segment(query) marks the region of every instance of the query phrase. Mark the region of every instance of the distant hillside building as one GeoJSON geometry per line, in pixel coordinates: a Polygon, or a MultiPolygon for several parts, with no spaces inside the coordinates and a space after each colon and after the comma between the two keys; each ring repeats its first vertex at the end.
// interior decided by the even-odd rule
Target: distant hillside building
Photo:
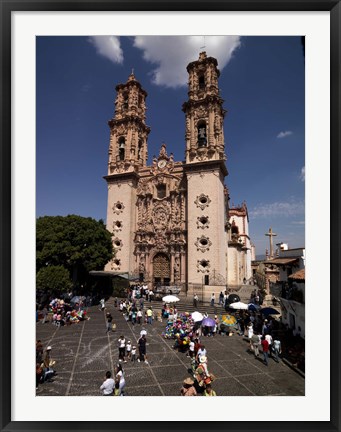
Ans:
{"type": "Polygon", "coordinates": [[[172,153],[168,153],[166,144],[162,144],[158,156],[154,156],[151,167],[147,165],[148,155],[147,139],[151,129],[146,125],[146,93],[132,73],[127,82],[116,86],[115,115],[109,122],[110,132],[108,171],[106,178],[108,189],[107,229],[113,233],[113,245],[116,251],[115,257],[106,267],[107,271],[126,272],[150,284],[196,286],[206,286],[208,291],[214,286],[225,287],[229,284],[240,284],[251,276],[251,247],[248,229],[248,218],[246,204],[233,210],[228,208],[229,194],[224,182],[227,175],[224,132],[223,125],[225,114],[218,84],[219,72],[216,59],[202,52],[197,60],[187,65],[188,79],[188,100],[181,106],[185,116],[185,162],[176,162],[172,153]]]}

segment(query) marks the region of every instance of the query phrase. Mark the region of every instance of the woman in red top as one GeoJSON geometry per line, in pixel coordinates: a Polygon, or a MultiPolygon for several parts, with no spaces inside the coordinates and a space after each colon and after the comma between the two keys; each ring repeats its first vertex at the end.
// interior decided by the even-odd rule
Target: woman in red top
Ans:
{"type": "Polygon", "coordinates": [[[268,366],[268,360],[269,348],[269,344],[267,340],[266,341],[265,336],[263,336],[262,339],[261,343],[263,351],[263,355],[264,359],[263,360],[265,365],[268,366]]]}

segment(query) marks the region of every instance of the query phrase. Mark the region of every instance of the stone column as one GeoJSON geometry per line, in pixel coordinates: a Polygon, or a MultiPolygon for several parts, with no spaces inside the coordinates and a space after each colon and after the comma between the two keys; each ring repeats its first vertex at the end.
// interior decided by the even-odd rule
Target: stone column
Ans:
{"type": "Polygon", "coordinates": [[[181,251],[181,255],[180,272],[180,277],[181,283],[185,283],[186,279],[186,274],[185,269],[186,269],[185,252],[183,251],[181,251]]]}
{"type": "Polygon", "coordinates": [[[145,261],[146,272],[148,273],[149,277],[149,282],[152,282],[152,268],[150,252],[148,252],[150,251],[146,252],[146,256],[145,261]]]}
{"type": "Polygon", "coordinates": [[[174,252],[171,252],[170,270],[170,282],[173,283],[174,283],[174,252]]]}

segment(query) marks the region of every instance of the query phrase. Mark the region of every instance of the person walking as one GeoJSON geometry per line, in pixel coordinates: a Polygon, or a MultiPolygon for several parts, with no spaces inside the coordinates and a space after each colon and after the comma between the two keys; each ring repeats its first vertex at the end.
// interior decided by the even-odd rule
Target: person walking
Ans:
{"type": "Polygon", "coordinates": [[[147,364],[149,364],[147,360],[146,351],[146,344],[147,342],[145,334],[144,334],[139,338],[138,342],[139,350],[139,357],[138,362],[144,361],[147,364]]]}
{"type": "Polygon", "coordinates": [[[122,361],[126,362],[125,358],[126,342],[126,341],[123,335],[122,334],[118,340],[119,356],[119,362],[123,362],[122,361]]]}
{"type": "Polygon", "coordinates": [[[196,356],[196,360],[198,364],[200,361],[200,357],[205,356],[206,358],[207,354],[207,351],[204,345],[200,345],[199,349],[198,350],[196,356]]]}
{"type": "Polygon", "coordinates": [[[152,307],[149,307],[147,310],[146,315],[147,313],[147,320],[148,324],[152,324],[153,320],[153,314],[152,307]]]}
{"type": "Polygon", "coordinates": [[[273,341],[273,349],[274,359],[278,364],[279,360],[279,354],[281,354],[281,343],[278,337],[276,336],[273,341]]]}
{"type": "Polygon", "coordinates": [[[212,293],[211,295],[211,299],[210,303],[213,308],[215,301],[215,293],[212,293]]]}
{"type": "Polygon", "coordinates": [[[100,389],[102,391],[102,395],[105,396],[112,396],[114,392],[115,382],[110,371],[107,371],[106,373],[105,380],[101,386],[100,389]]]}
{"type": "Polygon", "coordinates": [[[112,329],[112,315],[108,312],[106,315],[106,320],[107,326],[106,333],[110,332],[112,329]]]}
{"type": "Polygon", "coordinates": [[[132,346],[131,355],[131,360],[134,364],[136,360],[136,352],[137,350],[135,345],[132,346]]]}
{"type": "Polygon", "coordinates": [[[120,396],[124,396],[124,390],[126,383],[122,366],[121,364],[117,364],[115,368],[115,384],[118,386],[119,390],[118,395],[120,396]]]}
{"type": "Polygon", "coordinates": [[[252,350],[252,344],[251,340],[254,332],[252,321],[251,323],[250,321],[247,327],[247,335],[249,340],[250,346],[250,350],[252,350]]]}
{"type": "Polygon", "coordinates": [[[129,339],[126,345],[127,358],[130,359],[131,359],[131,357],[132,345],[130,340],[129,339]]]}
{"type": "Polygon", "coordinates": [[[268,342],[265,337],[263,335],[261,343],[263,351],[263,361],[266,366],[268,366],[268,362],[269,346],[268,342]]]}
{"type": "Polygon", "coordinates": [[[198,304],[198,301],[199,299],[196,293],[195,293],[193,297],[193,304],[194,308],[197,308],[198,304]]]}
{"type": "Polygon", "coordinates": [[[258,334],[254,330],[254,332],[251,338],[251,345],[253,349],[255,357],[256,358],[260,357],[259,356],[259,345],[260,343],[258,334]]]}
{"type": "Polygon", "coordinates": [[[265,338],[268,342],[269,346],[269,357],[272,357],[272,347],[273,339],[271,335],[270,334],[266,334],[265,337],[265,338]]]}
{"type": "Polygon", "coordinates": [[[102,311],[104,311],[105,307],[105,300],[103,297],[100,301],[100,306],[99,310],[102,311]]]}

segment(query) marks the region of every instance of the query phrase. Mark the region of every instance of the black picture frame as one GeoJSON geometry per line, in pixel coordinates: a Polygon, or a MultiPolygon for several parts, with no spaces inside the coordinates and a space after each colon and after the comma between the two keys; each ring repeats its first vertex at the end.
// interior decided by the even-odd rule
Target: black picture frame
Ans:
{"type": "MultiPolygon", "coordinates": [[[[140,1],[135,0],[115,1],[111,0],[93,1],[38,1],[24,0],[20,1],[0,0],[1,30],[1,110],[0,125],[1,135],[0,158],[1,163],[0,200],[1,233],[0,264],[1,285],[0,294],[1,320],[0,346],[1,374],[0,392],[1,431],[32,431],[45,430],[62,431],[81,430],[86,431],[127,430],[174,430],[203,429],[238,431],[268,430],[293,431],[336,431],[340,430],[340,376],[339,372],[340,334],[340,322],[338,314],[340,309],[339,289],[340,285],[340,264],[339,244],[341,239],[339,223],[340,213],[340,176],[339,172],[340,162],[340,39],[341,8],[340,1],[318,0],[234,0],[215,0],[210,2],[206,0],[140,1]],[[182,423],[177,421],[162,423],[152,421],[152,410],[150,410],[151,422],[145,422],[74,422],[15,422],[11,420],[11,376],[17,372],[11,366],[11,297],[11,129],[11,13],[17,11],[85,11],[194,11],[329,11],[331,28],[330,38],[331,46],[331,225],[330,273],[331,277],[331,315],[330,330],[331,366],[330,422],[324,422],[272,422],[234,422],[216,422],[209,424],[200,420],[182,423]]],[[[326,340],[317,344],[316,352],[321,358],[321,370],[323,367],[323,351],[329,344],[328,334],[326,340]]],[[[255,403],[255,409],[263,410],[266,416],[266,406],[255,403]]],[[[316,206],[320,200],[319,192],[316,192],[316,206]]],[[[138,417],[138,407],[134,407],[134,412],[138,417]]]]}

